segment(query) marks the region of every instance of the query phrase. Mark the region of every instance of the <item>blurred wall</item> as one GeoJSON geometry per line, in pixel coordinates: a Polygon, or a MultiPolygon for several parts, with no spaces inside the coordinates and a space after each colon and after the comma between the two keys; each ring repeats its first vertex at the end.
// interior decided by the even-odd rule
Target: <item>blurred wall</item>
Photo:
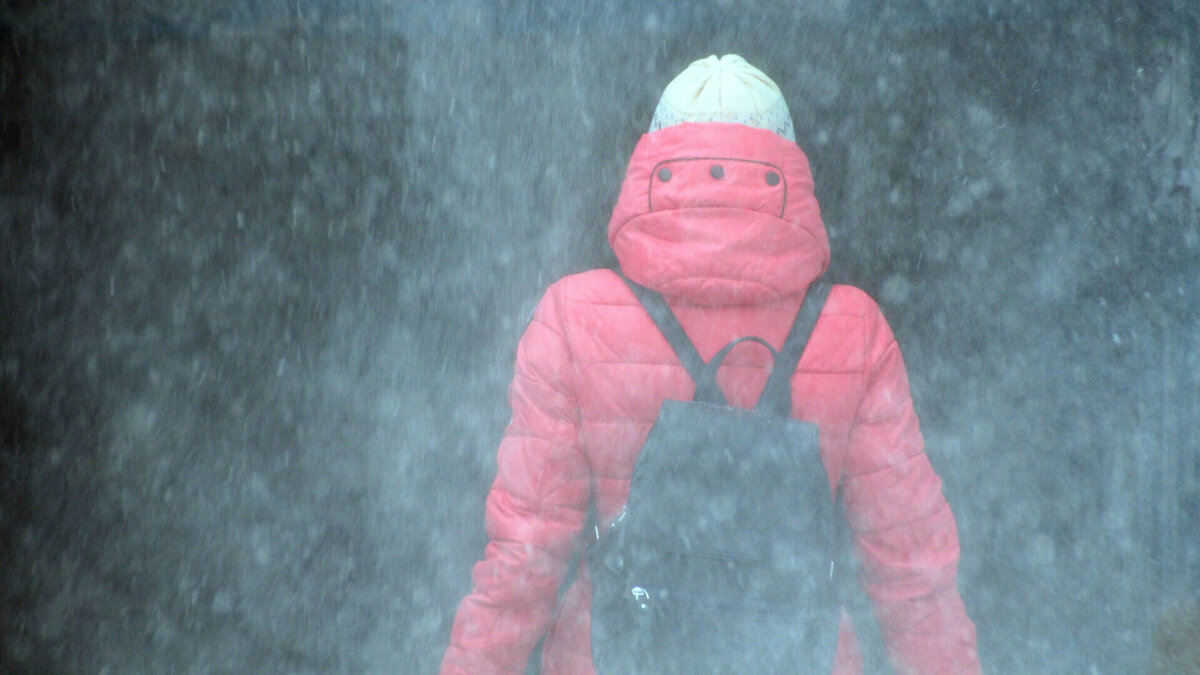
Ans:
{"type": "Polygon", "coordinates": [[[963,548],[960,588],[978,627],[984,665],[997,672],[1132,672],[1146,665],[1158,612],[1197,584],[1198,316],[1197,21],[1171,4],[858,2],[580,3],[548,14],[525,3],[173,2],[150,8],[139,2],[17,3],[2,16],[0,347],[3,591],[1,669],[10,672],[431,672],[483,541],[481,512],[507,410],[504,396],[516,342],[542,289],[560,275],[613,262],[603,232],[628,156],[666,83],[693,58],[736,50],[774,76],[790,101],[801,145],[811,157],[834,253],[833,276],[878,296],[904,348],[931,457],[958,516],[963,548]]]}

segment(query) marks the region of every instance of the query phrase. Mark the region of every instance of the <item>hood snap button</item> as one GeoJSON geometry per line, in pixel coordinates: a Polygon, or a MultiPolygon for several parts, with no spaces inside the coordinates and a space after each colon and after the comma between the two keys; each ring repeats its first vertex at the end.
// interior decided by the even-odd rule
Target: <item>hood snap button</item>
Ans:
{"type": "Polygon", "coordinates": [[[667,168],[664,167],[659,170],[657,175],[660,181],[665,183],[671,179],[672,175],[671,171],[667,168]]]}
{"type": "Polygon", "coordinates": [[[780,180],[779,174],[774,171],[769,171],[765,177],[766,183],[771,186],[775,186],[779,184],[780,180]]]}
{"type": "Polygon", "coordinates": [[[721,179],[724,175],[724,171],[722,166],[718,164],[711,166],[710,172],[711,176],[715,179],[721,179]]]}

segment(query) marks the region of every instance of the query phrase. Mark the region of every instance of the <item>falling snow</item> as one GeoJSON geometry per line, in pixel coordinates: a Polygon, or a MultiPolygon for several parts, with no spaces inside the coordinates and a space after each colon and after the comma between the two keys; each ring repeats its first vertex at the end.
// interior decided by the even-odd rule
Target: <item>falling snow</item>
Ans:
{"type": "Polygon", "coordinates": [[[834,255],[830,275],[877,296],[903,347],[929,454],[957,516],[963,550],[959,582],[988,672],[1142,672],[1186,620],[1187,597],[1200,586],[1200,313],[1200,23],[1188,2],[864,1],[569,2],[366,0],[100,2],[52,0],[0,9],[0,540],[2,672],[433,672],[448,641],[450,619],[483,547],[482,509],[507,411],[504,399],[517,340],[541,291],[559,275],[614,263],[603,233],[628,158],[664,85],[693,58],[737,51],[775,77],[791,106],[798,142],[810,155],[834,255]]]}

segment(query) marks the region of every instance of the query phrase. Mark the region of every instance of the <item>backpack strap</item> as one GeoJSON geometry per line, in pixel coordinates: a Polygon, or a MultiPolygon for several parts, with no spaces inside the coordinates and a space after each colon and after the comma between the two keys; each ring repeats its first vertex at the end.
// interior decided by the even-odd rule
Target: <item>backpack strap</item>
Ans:
{"type": "Polygon", "coordinates": [[[790,418],[792,409],[791,380],[818,320],[831,289],[831,284],[823,281],[811,284],[785,341],[777,356],[769,378],[755,407],[756,410],[790,418]]]}
{"type": "MultiPolygon", "coordinates": [[[[701,382],[706,364],[661,295],[655,291],[640,285],[627,278],[619,269],[615,269],[616,274],[623,280],[637,298],[673,349],[685,368],[696,382],[701,382]]],[[[726,403],[722,394],[719,403],[726,403]]]]}
{"type": "Polygon", "coordinates": [[[823,282],[811,285],[799,310],[781,350],[777,351],[762,338],[751,336],[739,338],[724,346],[710,362],[706,363],[660,294],[629,279],[619,270],[614,270],[636,296],[670,345],[697,385],[694,400],[723,404],[728,403],[715,382],[715,375],[724,358],[733,347],[745,341],[755,341],[767,347],[774,359],[771,373],[754,410],[790,418],[792,403],[790,382],[830,291],[830,284],[823,282]]]}

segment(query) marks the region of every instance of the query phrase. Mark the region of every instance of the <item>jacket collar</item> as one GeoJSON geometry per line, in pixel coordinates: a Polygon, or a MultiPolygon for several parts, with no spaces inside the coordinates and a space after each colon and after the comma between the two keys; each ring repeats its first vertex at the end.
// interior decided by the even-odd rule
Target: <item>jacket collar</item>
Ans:
{"type": "Polygon", "coordinates": [[[626,276],[680,302],[704,305],[760,304],[800,294],[829,266],[829,244],[815,195],[807,158],[797,145],[767,130],[726,123],[683,123],[644,135],[635,148],[608,228],[608,239],[626,276]]]}

